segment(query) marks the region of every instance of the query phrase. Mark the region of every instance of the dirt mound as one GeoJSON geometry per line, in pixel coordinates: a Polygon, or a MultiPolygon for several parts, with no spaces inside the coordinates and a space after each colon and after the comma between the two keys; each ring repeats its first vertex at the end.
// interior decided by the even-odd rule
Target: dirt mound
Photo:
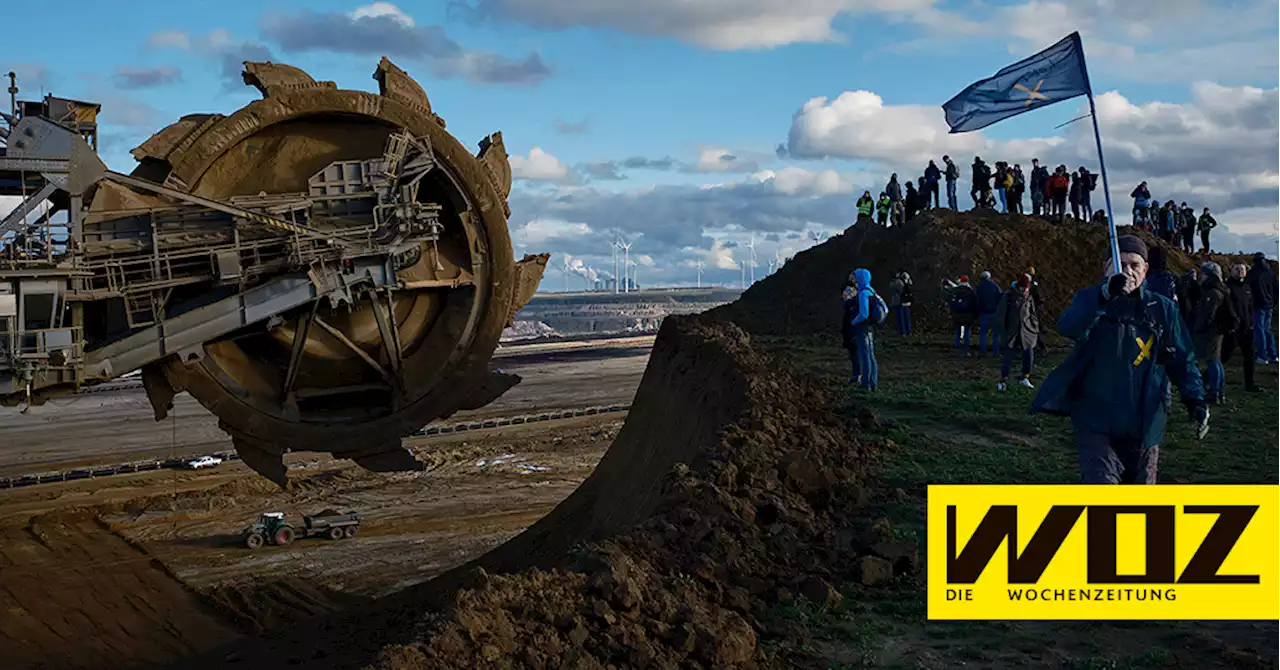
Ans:
{"type": "MultiPolygon", "coordinates": [[[[940,281],[966,274],[976,286],[979,274],[986,269],[1004,287],[1034,265],[1046,307],[1048,325],[1052,327],[1077,290],[1100,281],[1103,262],[1108,253],[1108,235],[1105,227],[1073,223],[1055,224],[1036,217],[938,210],[927,212],[899,227],[852,227],[824,243],[799,253],[775,274],[749,288],[737,302],[710,311],[714,317],[733,321],[752,333],[772,335],[806,335],[839,332],[841,290],[849,274],[859,266],[871,270],[874,288],[887,296],[888,284],[895,272],[905,270],[913,277],[915,298],[912,312],[915,329],[949,330],[951,322],[940,281]]],[[[1143,232],[1138,232],[1149,244],[1166,247],[1170,268],[1177,273],[1209,258],[1201,255],[1192,257],[1143,232]]],[[[1246,257],[1213,255],[1215,262],[1251,262],[1246,257]]],[[[1118,234],[1134,234],[1133,228],[1122,225],[1118,234]]]]}
{"type": "Polygon", "coordinates": [[[851,434],[857,421],[833,419],[821,392],[784,363],[756,346],[741,328],[701,317],[670,317],[665,321],[627,423],[591,478],[544,519],[477,561],[365,608],[267,638],[258,638],[206,657],[198,667],[221,667],[229,658],[246,667],[273,667],[292,661],[314,667],[353,667],[371,661],[384,668],[471,667],[603,667],[607,665],[752,667],[766,660],[759,640],[775,633],[763,611],[770,605],[802,594],[822,603],[841,598],[831,585],[857,579],[873,583],[917,566],[914,545],[898,545],[862,525],[864,448],[851,434]]]}
{"type": "Polygon", "coordinates": [[[279,580],[257,580],[240,584],[220,586],[202,594],[210,605],[246,632],[258,633],[279,628],[318,615],[331,613],[368,601],[363,597],[339,592],[296,578],[279,580]]]}

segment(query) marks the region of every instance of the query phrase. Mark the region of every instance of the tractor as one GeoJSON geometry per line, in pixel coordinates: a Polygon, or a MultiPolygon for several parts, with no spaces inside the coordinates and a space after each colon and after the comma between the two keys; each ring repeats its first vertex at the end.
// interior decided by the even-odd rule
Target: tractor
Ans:
{"type": "MultiPolygon", "coordinates": [[[[304,516],[301,537],[308,537],[322,535],[334,540],[355,537],[360,521],[359,515],[354,512],[340,513],[331,509],[327,509],[316,515],[304,516]]],[[[259,521],[246,528],[243,533],[246,546],[251,549],[258,549],[268,542],[280,546],[288,546],[299,535],[292,525],[286,522],[282,512],[268,512],[262,514],[259,521]]]]}

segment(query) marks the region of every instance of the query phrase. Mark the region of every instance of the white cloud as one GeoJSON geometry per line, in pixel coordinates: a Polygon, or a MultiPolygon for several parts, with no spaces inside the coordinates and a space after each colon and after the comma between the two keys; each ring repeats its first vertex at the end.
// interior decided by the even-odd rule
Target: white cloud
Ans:
{"type": "Polygon", "coordinates": [[[527,157],[515,155],[509,157],[513,177],[524,180],[568,183],[572,181],[574,176],[568,166],[553,155],[538,147],[533,147],[527,157]]]}
{"type": "Polygon", "coordinates": [[[751,172],[759,169],[758,163],[753,159],[718,148],[705,148],[700,151],[695,170],[701,172],[751,172]]]}
{"type": "Polygon", "coordinates": [[[823,196],[854,193],[855,188],[854,183],[833,170],[812,171],[796,167],[787,167],[777,170],[764,170],[751,175],[751,179],[758,181],[773,192],[781,195],[796,196],[823,196]]]}
{"type": "Polygon", "coordinates": [[[641,265],[651,267],[657,266],[652,256],[645,254],[641,254],[636,257],[636,261],[641,265]]]}
{"type": "Polygon", "coordinates": [[[405,27],[412,27],[416,24],[413,19],[402,11],[398,6],[387,2],[376,2],[360,7],[348,14],[353,19],[380,17],[385,16],[405,27]]]}
{"type": "Polygon", "coordinates": [[[550,219],[534,219],[511,229],[511,236],[513,243],[522,246],[534,247],[545,244],[552,240],[585,236],[593,231],[587,223],[579,223],[550,219]]]}
{"type": "Polygon", "coordinates": [[[614,29],[640,35],[669,37],[715,49],[728,50],[774,47],[793,43],[842,41],[847,38],[833,29],[832,22],[839,15],[863,13],[910,13],[930,6],[934,0],[700,0],[634,0],[630,2],[608,2],[573,0],[480,0],[475,10],[479,15],[512,19],[547,28],[589,27],[614,29]]]}
{"type": "Polygon", "coordinates": [[[148,36],[145,42],[145,46],[150,49],[170,48],[187,49],[191,49],[192,43],[189,34],[184,31],[178,30],[166,30],[157,32],[148,36]]]}

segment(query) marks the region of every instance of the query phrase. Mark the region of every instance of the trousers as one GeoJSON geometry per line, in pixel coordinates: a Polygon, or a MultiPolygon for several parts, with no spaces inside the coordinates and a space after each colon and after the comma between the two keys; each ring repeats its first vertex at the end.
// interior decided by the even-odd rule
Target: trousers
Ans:
{"type": "Polygon", "coordinates": [[[1079,466],[1082,484],[1157,484],[1157,471],[1159,448],[1157,444],[1144,449],[1139,438],[1123,438],[1099,433],[1077,426],[1076,433],[1079,466]]]}

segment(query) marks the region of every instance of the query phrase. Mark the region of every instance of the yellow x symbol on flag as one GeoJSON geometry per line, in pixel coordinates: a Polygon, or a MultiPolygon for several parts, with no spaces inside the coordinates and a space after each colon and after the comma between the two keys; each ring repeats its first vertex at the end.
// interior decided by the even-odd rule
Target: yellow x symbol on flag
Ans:
{"type": "Polygon", "coordinates": [[[1026,105],[1029,106],[1037,99],[1048,101],[1048,97],[1039,92],[1044,80],[1040,79],[1034,89],[1030,89],[1019,83],[1014,85],[1014,89],[1027,93],[1029,97],[1026,101],[1026,105]]]}
{"type": "Polygon", "coordinates": [[[1131,365],[1138,367],[1144,360],[1150,357],[1153,344],[1154,344],[1154,336],[1150,336],[1145,343],[1141,337],[1135,338],[1135,339],[1140,349],[1139,353],[1131,365]]]}

